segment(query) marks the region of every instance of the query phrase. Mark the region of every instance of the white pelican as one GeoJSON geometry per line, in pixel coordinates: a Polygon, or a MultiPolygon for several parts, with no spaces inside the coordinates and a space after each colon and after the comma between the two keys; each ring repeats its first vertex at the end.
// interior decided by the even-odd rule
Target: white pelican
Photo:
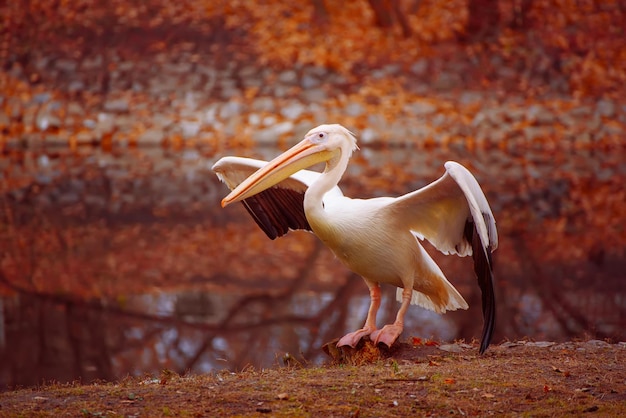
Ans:
{"type": "Polygon", "coordinates": [[[490,343],[495,323],[495,306],[491,252],[497,248],[497,231],[491,209],[477,181],[465,167],[453,161],[445,162],[446,173],[438,180],[420,189],[396,198],[352,199],[344,196],[337,186],[357,145],[355,136],[340,124],[320,125],[308,132],[302,141],[270,162],[237,157],[223,157],[212,168],[232,191],[222,202],[222,207],[241,200],[257,223],[271,239],[284,235],[290,230],[303,229],[311,231],[321,239],[348,268],[362,276],[369,289],[371,301],[364,327],[343,336],[336,345],[355,347],[362,337],[368,336],[375,344],[382,343],[391,346],[400,335],[404,326],[404,317],[410,303],[441,313],[469,306],[418,241],[426,239],[444,254],[473,255],[474,267],[482,293],[483,327],[480,348],[481,355],[490,343]],[[401,304],[394,323],[377,329],[376,318],[381,299],[380,282],[398,286],[397,297],[401,304]],[[325,161],[325,170],[319,173],[303,169],[325,161]]]}

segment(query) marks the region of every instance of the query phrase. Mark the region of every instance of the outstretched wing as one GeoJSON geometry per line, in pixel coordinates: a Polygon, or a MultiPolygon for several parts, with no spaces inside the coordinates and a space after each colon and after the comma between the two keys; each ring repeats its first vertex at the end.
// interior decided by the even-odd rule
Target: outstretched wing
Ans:
{"type": "MultiPolygon", "coordinates": [[[[276,185],[242,201],[243,205],[258,225],[271,240],[284,235],[290,230],[311,230],[303,209],[304,194],[308,187],[322,174],[309,170],[301,170],[276,185]]],[[[266,161],[240,157],[222,157],[212,168],[218,177],[222,181],[232,190],[237,187],[240,183],[260,168],[266,165],[266,161]]],[[[342,195],[341,190],[336,186],[327,195],[342,195]]]]}
{"type": "Polygon", "coordinates": [[[418,190],[400,197],[385,209],[392,211],[393,216],[409,228],[421,239],[426,239],[440,251],[446,254],[457,254],[461,256],[473,255],[474,267],[482,294],[482,306],[484,322],[480,351],[484,352],[490,342],[495,324],[495,303],[493,265],[491,254],[497,247],[498,241],[495,220],[486,198],[474,176],[463,166],[453,161],[445,162],[446,173],[438,180],[418,190]]]}

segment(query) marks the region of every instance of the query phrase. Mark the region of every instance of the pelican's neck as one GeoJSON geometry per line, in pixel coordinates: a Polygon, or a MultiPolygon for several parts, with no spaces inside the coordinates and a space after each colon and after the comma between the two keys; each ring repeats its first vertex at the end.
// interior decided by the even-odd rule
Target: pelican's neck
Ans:
{"type": "Polygon", "coordinates": [[[346,169],[351,154],[342,148],[339,154],[327,162],[324,171],[318,179],[310,185],[305,194],[303,204],[305,213],[310,222],[315,219],[325,218],[325,213],[323,203],[323,199],[324,195],[337,185],[346,169]]]}

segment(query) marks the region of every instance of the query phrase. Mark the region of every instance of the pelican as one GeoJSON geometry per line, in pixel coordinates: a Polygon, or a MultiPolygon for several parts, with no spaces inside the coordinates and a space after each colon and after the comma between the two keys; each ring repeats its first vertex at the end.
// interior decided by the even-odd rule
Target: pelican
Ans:
{"type": "Polygon", "coordinates": [[[495,323],[494,279],[491,254],[497,247],[497,232],[494,218],[486,198],[474,176],[459,163],[448,161],[444,165],[446,171],[441,178],[420,189],[396,198],[382,197],[367,199],[353,199],[345,197],[337,185],[345,171],[353,151],[358,149],[355,136],[340,124],[326,124],[310,130],[302,141],[269,162],[239,157],[224,157],[215,163],[212,170],[232,190],[221,202],[222,208],[240,200],[262,230],[272,239],[297,229],[310,230],[350,269],[362,277],[369,289],[370,304],[364,326],[340,338],[336,346],[354,346],[367,335],[375,344],[382,343],[390,347],[403,332],[405,315],[411,303],[442,314],[449,310],[468,309],[468,304],[421,245],[420,241],[426,239],[442,253],[473,257],[474,268],[482,295],[483,328],[479,352],[484,353],[490,343],[495,323]],[[377,328],[376,317],[381,301],[381,283],[397,286],[396,297],[401,304],[394,323],[377,328]],[[323,172],[305,170],[320,162],[326,163],[323,172]]]}

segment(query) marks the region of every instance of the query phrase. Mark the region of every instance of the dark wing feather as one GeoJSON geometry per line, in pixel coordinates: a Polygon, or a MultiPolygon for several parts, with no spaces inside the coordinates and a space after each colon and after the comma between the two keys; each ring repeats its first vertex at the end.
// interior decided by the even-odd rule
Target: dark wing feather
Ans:
{"type": "Polygon", "coordinates": [[[291,230],[311,230],[303,210],[303,200],[304,194],[290,189],[284,189],[277,187],[272,187],[261,192],[241,202],[255,221],[271,240],[284,235],[291,230]]]}
{"type": "MultiPolygon", "coordinates": [[[[276,185],[242,201],[245,208],[259,226],[271,240],[284,235],[290,230],[295,230],[299,229],[312,231],[305,215],[303,205],[304,194],[308,188],[321,174],[310,170],[301,170],[276,185]]],[[[266,161],[240,157],[223,157],[213,165],[213,169],[221,180],[232,190],[238,186],[243,180],[265,165],[266,161]]],[[[342,195],[341,191],[336,185],[326,196],[335,195],[342,195]]]]}
{"type": "MultiPolygon", "coordinates": [[[[475,274],[476,274],[482,297],[483,327],[479,352],[482,355],[490,344],[495,326],[496,314],[494,283],[492,252],[491,246],[484,247],[473,220],[468,220],[465,227],[464,236],[467,241],[471,243],[475,274]]],[[[485,219],[485,223],[489,224],[488,214],[482,213],[485,219]]]]}

